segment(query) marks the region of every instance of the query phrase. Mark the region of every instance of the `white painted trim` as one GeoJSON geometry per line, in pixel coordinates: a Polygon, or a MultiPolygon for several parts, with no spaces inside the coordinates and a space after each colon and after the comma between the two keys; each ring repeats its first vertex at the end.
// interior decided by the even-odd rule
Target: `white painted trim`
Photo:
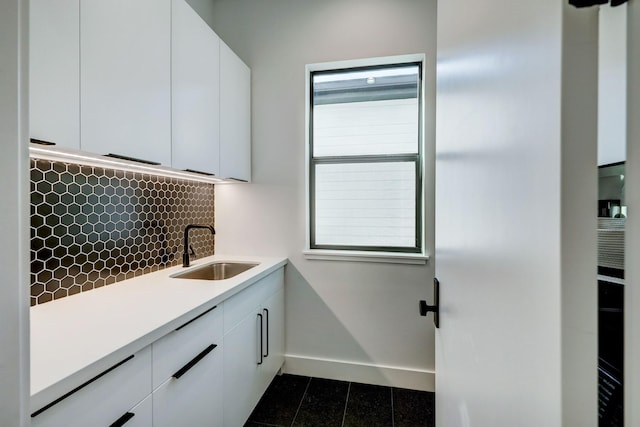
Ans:
{"type": "Polygon", "coordinates": [[[427,176],[426,171],[425,123],[426,91],[426,54],[407,54],[401,55],[347,60],[310,64],[305,65],[305,160],[305,249],[303,253],[307,259],[376,262],[419,264],[425,264],[429,257],[424,254],[405,256],[399,257],[395,253],[381,252],[370,252],[310,249],[310,195],[309,191],[310,177],[309,165],[310,149],[309,131],[311,94],[310,89],[312,72],[328,70],[334,70],[360,67],[418,62],[422,63],[422,70],[420,90],[421,98],[420,142],[422,155],[422,187],[423,195],[421,205],[423,226],[421,231],[422,247],[423,252],[426,246],[426,230],[424,225],[426,218],[426,200],[425,193],[427,176]]]}
{"type": "Polygon", "coordinates": [[[370,384],[435,392],[435,371],[414,368],[379,365],[370,363],[340,360],[288,354],[287,353],[282,371],[285,373],[336,380],[349,381],[370,384]]]}
{"type": "Polygon", "coordinates": [[[406,253],[382,252],[352,251],[307,249],[303,251],[305,258],[311,260],[349,261],[364,262],[390,263],[395,264],[426,264],[429,259],[429,255],[406,253]]]}
{"type": "Polygon", "coordinates": [[[29,291],[29,163],[27,145],[29,130],[28,114],[29,102],[28,90],[29,76],[28,64],[29,18],[29,0],[11,0],[0,3],[0,56],[2,63],[0,74],[0,142],[2,149],[0,160],[0,180],[3,184],[0,193],[2,200],[0,207],[0,232],[4,242],[0,249],[0,270],[2,274],[2,283],[0,287],[0,389],[0,426],[25,427],[30,426],[29,407],[30,388],[29,291]]]}
{"type": "MultiPolygon", "coordinates": [[[[409,54],[407,55],[400,55],[383,57],[365,58],[310,64],[306,65],[307,75],[308,77],[311,72],[338,69],[345,69],[358,67],[362,67],[393,64],[415,62],[425,62],[425,54],[409,54]]],[[[309,86],[307,83],[307,89],[309,86]]]]}

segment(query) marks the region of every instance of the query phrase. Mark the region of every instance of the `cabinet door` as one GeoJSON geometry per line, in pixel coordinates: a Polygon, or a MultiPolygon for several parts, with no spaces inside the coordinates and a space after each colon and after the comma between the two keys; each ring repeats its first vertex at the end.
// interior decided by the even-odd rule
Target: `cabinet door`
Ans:
{"type": "MultiPolygon", "coordinates": [[[[221,346],[222,342],[222,307],[214,307],[188,320],[184,324],[152,344],[153,372],[153,385],[154,389],[163,383],[195,356],[211,345],[221,346]]],[[[220,348],[215,350],[220,353],[220,348]]]]}
{"type": "MultiPolygon", "coordinates": [[[[222,346],[218,346],[192,365],[187,361],[185,367],[189,368],[183,375],[178,378],[173,377],[169,379],[153,392],[153,427],[199,426],[216,427],[223,427],[222,386],[223,382],[222,359],[222,346]]],[[[194,353],[194,357],[199,355],[194,353]]]]}
{"type": "Polygon", "coordinates": [[[172,135],[172,167],[179,169],[189,169],[219,175],[220,93],[219,38],[191,7],[183,0],[173,0],[172,13],[172,135]]]}
{"type": "Polygon", "coordinates": [[[242,61],[222,40],[220,46],[220,103],[221,107],[220,114],[220,175],[225,178],[232,178],[245,181],[251,181],[251,77],[250,70],[242,61]]]}
{"type": "Polygon", "coordinates": [[[108,371],[103,375],[98,375],[94,381],[40,413],[31,417],[31,426],[36,427],[72,427],[105,426],[110,425],[117,420],[131,408],[151,393],[151,350],[148,346],[123,363],[115,365],[113,369],[108,371]]]}
{"type": "Polygon", "coordinates": [[[264,360],[263,367],[260,378],[261,385],[261,389],[265,390],[284,363],[284,339],[285,335],[284,302],[284,290],[281,289],[266,300],[262,308],[264,318],[263,329],[265,338],[263,341],[263,354],[264,360]]]}
{"type": "Polygon", "coordinates": [[[81,149],[100,154],[110,153],[170,165],[171,155],[171,115],[170,68],[171,0],[82,0],[80,27],[81,47],[81,149]]]}
{"type": "Polygon", "coordinates": [[[243,426],[250,414],[262,395],[262,391],[255,387],[256,379],[260,374],[261,363],[260,346],[260,334],[261,322],[258,314],[261,314],[261,307],[256,307],[253,313],[247,316],[224,336],[224,426],[243,426]]]}
{"type": "Polygon", "coordinates": [[[79,0],[31,0],[30,5],[30,37],[29,41],[30,57],[30,134],[32,138],[53,142],[57,145],[76,149],[80,149],[80,110],[79,89],[80,81],[79,70],[80,64],[79,53],[79,15],[80,11],[79,0]]]}

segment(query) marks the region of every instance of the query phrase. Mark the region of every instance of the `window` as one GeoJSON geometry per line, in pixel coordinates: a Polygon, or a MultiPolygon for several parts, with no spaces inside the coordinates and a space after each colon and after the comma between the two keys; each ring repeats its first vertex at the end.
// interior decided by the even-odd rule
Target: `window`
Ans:
{"type": "Polygon", "coordinates": [[[422,61],[413,61],[361,66],[339,67],[309,66],[308,139],[308,210],[309,250],[320,250],[422,254],[423,250],[422,150],[422,61]]]}

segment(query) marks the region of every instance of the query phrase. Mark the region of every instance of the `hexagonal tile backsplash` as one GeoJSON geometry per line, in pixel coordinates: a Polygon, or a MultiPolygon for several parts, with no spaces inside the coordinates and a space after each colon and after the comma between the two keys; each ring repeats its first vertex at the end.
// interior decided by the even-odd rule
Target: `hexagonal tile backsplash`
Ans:
{"type": "MultiPolygon", "coordinates": [[[[31,159],[30,167],[31,181],[31,306],[107,285],[181,263],[183,231],[187,224],[214,224],[214,185],[206,183],[39,159],[31,159]]],[[[212,255],[214,251],[214,240],[209,231],[196,229],[190,232],[190,241],[198,257],[212,255]]]]}

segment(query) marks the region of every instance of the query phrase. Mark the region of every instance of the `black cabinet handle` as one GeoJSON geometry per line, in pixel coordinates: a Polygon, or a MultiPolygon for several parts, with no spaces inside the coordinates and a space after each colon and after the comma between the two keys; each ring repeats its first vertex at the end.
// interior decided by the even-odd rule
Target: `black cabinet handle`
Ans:
{"type": "Polygon", "coordinates": [[[261,365],[263,362],[263,351],[262,353],[263,345],[263,315],[259,312],[257,315],[260,321],[260,341],[259,358],[259,362],[257,362],[257,365],[261,365]]]}
{"type": "Polygon", "coordinates": [[[217,306],[213,306],[213,307],[207,310],[199,315],[188,321],[182,325],[175,329],[175,331],[177,331],[185,327],[195,321],[204,316],[210,312],[217,308],[217,306]]]}
{"type": "Polygon", "coordinates": [[[235,181],[239,182],[248,183],[248,180],[238,178],[230,177],[229,177],[225,179],[233,181],[235,181]]]}
{"type": "Polygon", "coordinates": [[[48,146],[52,146],[57,145],[53,142],[47,141],[38,139],[30,138],[30,142],[36,144],[48,146]]]}
{"type": "Polygon", "coordinates": [[[266,353],[263,355],[265,358],[269,356],[269,340],[270,342],[269,335],[269,310],[265,308],[263,311],[266,315],[266,353]]]}
{"type": "Polygon", "coordinates": [[[135,414],[131,412],[127,412],[117,420],[108,427],[120,427],[124,425],[135,416],[135,414]]]}
{"type": "Polygon", "coordinates": [[[123,160],[131,161],[144,164],[158,166],[156,165],[161,165],[161,163],[153,161],[142,159],[132,157],[124,155],[117,154],[111,153],[109,153],[104,156],[123,160]]]}
{"type": "Polygon", "coordinates": [[[184,169],[184,171],[192,173],[199,174],[207,176],[215,176],[215,174],[213,173],[196,170],[187,168],[188,169],[184,169]]]}
{"type": "Polygon", "coordinates": [[[208,354],[218,346],[215,344],[211,344],[204,350],[196,356],[189,362],[178,371],[172,375],[173,378],[178,379],[182,376],[199,362],[208,354]]]}
{"type": "Polygon", "coordinates": [[[38,410],[32,413],[31,416],[32,418],[37,416],[75,393],[109,373],[135,357],[132,355],[116,364],[99,374],[77,387],[38,410]]]}

